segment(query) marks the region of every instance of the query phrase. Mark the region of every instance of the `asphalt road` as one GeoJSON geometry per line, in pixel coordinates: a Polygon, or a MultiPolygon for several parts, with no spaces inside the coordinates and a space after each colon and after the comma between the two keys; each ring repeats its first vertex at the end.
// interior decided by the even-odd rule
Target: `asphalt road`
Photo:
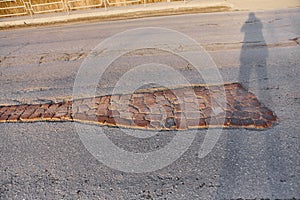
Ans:
{"type": "MultiPolygon", "coordinates": [[[[93,48],[103,40],[113,35],[129,29],[148,27],[160,27],[172,29],[185,34],[194,39],[206,49],[215,62],[225,82],[240,82],[258,97],[261,102],[275,112],[279,119],[278,125],[270,129],[260,131],[240,129],[223,130],[219,139],[213,150],[204,158],[198,158],[198,150],[206,134],[206,130],[190,131],[197,135],[189,149],[177,160],[165,168],[152,172],[142,174],[126,173],[109,168],[90,154],[81,141],[76,131],[75,123],[0,123],[0,149],[1,153],[0,172],[0,199],[7,199],[294,199],[300,199],[300,140],[299,115],[300,105],[299,76],[300,8],[274,11],[258,12],[249,21],[247,12],[241,12],[206,14],[198,14],[96,23],[84,23],[56,26],[0,31],[0,104],[41,103],[72,98],[73,87],[76,75],[83,61],[93,48]]],[[[172,54],[158,50],[149,50],[135,52],[121,57],[112,64],[98,83],[97,94],[101,95],[112,93],[119,78],[134,66],[149,62],[157,62],[170,65],[193,83],[205,83],[192,66],[185,61],[172,54]]],[[[115,128],[105,128],[112,141],[124,149],[139,152],[152,151],[163,148],[172,138],[172,134],[184,134],[184,132],[160,132],[151,139],[136,139],[125,137],[115,128]]],[[[141,71],[138,77],[146,76],[141,71]]]]}

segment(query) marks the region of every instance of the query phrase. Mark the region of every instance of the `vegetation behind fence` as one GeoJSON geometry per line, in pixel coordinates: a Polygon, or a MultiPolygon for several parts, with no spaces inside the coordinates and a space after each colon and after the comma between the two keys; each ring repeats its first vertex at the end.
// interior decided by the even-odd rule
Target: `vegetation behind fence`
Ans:
{"type": "Polygon", "coordinates": [[[0,17],[4,17],[22,15],[31,15],[40,13],[51,12],[69,12],[73,10],[82,9],[112,6],[128,5],[148,3],[153,3],[167,1],[169,0],[0,0],[0,17]]]}

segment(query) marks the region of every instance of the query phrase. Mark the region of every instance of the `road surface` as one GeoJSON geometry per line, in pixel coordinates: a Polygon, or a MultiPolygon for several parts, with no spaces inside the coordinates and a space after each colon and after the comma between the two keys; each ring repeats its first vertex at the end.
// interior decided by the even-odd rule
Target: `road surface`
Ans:
{"type": "MultiPolygon", "coordinates": [[[[254,17],[245,12],[198,14],[96,23],[87,23],[0,31],[0,105],[10,104],[58,102],[72,98],[73,86],[80,66],[91,50],[106,38],[129,29],[148,27],[162,27],[178,31],[196,40],[209,54],[216,64],[224,82],[240,82],[258,97],[261,102],[275,112],[280,121],[275,127],[261,131],[238,129],[223,130],[214,150],[202,159],[198,158],[198,150],[206,134],[206,130],[194,130],[197,136],[188,150],[177,160],[170,165],[154,172],[138,174],[121,172],[108,167],[92,156],[83,144],[76,131],[75,123],[40,122],[34,123],[0,123],[0,149],[1,153],[0,172],[0,199],[7,199],[294,199],[300,199],[300,135],[299,120],[300,100],[299,82],[300,28],[300,9],[288,9],[274,11],[256,12],[254,17]]],[[[134,66],[147,62],[157,62],[170,65],[195,84],[205,83],[192,66],[172,54],[156,50],[134,52],[121,57],[111,65],[99,82],[97,91],[99,95],[111,94],[119,78],[134,66]]],[[[171,139],[174,134],[184,134],[184,132],[160,132],[151,139],[129,139],[120,134],[116,128],[104,128],[114,143],[125,149],[140,152],[153,151],[164,147],[171,139]]],[[[144,73],[137,75],[143,77],[144,73]]]]}

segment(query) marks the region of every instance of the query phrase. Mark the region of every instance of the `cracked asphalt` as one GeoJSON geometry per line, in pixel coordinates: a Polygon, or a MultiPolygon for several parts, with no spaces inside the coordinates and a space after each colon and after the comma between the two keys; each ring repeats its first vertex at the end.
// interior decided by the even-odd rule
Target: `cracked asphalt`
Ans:
{"type": "MultiPolygon", "coordinates": [[[[258,97],[259,101],[275,112],[280,122],[273,128],[261,131],[238,129],[224,130],[212,152],[202,159],[198,158],[198,151],[205,136],[206,130],[182,131],[198,133],[189,149],[177,160],[167,167],[151,173],[139,174],[126,173],[114,170],[97,161],[85,147],[76,132],[75,124],[69,122],[5,123],[0,123],[0,150],[1,154],[0,171],[0,199],[300,199],[300,137],[299,119],[300,101],[299,68],[300,8],[271,11],[255,12],[255,19],[248,16],[249,12],[240,12],[186,15],[96,23],[88,23],[13,30],[4,30],[0,32],[0,105],[56,102],[71,99],[73,86],[77,72],[84,59],[95,46],[105,39],[117,33],[133,28],[156,26],[168,28],[182,32],[199,42],[208,52],[214,60],[225,82],[240,82],[258,97]],[[246,30],[241,28],[246,24],[252,24],[246,30]]],[[[171,66],[190,80],[192,84],[201,84],[205,82],[187,62],[170,53],[157,50],[139,50],[123,56],[113,63],[98,83],[97,94],[102,95],[111,94],[118,79],[133,66],[154,61],[171,66]]],[[[124,136],[115,128],[104,128],[113,142],[126,150],[137,152],[153,151],[164,147],[178,131],[160,132],[149,140],[124,136]]]]}

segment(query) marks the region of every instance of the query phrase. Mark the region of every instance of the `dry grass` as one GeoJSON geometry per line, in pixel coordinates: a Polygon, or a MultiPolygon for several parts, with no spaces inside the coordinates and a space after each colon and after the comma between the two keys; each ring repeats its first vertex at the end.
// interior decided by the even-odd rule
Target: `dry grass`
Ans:
{"type": "Polygon", "coordinates": [[[15,0],[17,1],[13,1],[1,2],[0,0],[0,15],[18,14],[22,13],[26,13],[26,9],[24,7],[22,8],[3,9],[1,8],[6,8],[20,6],[24,6],[23,2],[20,0],[15,0]]]}
{"type": "MultiPolygon", "coordinates": [[[[8,8],[6,9],[0,9],[0,18],[2,14],[3,15],[8,15],[12,14],[19,15],[23,13],[24,14],[30,14],[30,12],[26,11],[24,3],[28,3],[27,5],[31,4],[33,13],[56,12],[68,11],[66,10],[68,9],[72,10],[79,9],[83,9],[95,7],[104,7],[104,4],[101,5],[101,0],[46,0],[24,0],[24,2],[22,0],[10,0],[12,1],[1,2],[0,0],[0,8],[8,8]],[[9,8],[11,7],[15,7],[18,6],[23,6],[19,8],[9,8]]],[[[123,4],[125,0],[108,0],[111,5],[112,6],[131,5],[140,4],[144,3],[144,0],[140,0],[140,2],[135,2],[123,4]]],[[[166,2],[166,0],[147,0],[147,3],[166,2]]]]}

